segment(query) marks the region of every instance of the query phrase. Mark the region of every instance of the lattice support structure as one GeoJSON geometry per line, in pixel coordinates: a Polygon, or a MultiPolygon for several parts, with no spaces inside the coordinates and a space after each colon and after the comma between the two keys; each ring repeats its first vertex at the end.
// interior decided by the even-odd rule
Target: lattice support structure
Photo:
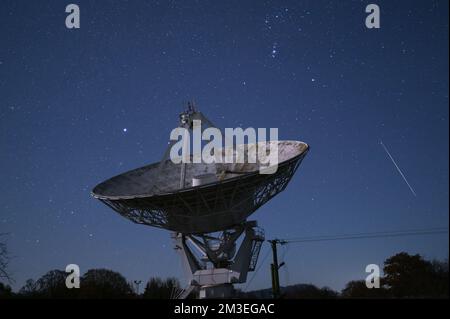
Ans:
{"type": "MultiPolygon", "coordinates": [[[[178,233],[173,233],[172,237],[174,241],[176,251],[180,254],[188,279],[188,287],[185,292],[197,291],[200,298],[228,298],[232,296],[233,290],[233,284],[246,282],[248,272],[254,270],[264,236],[262,229],[258,228],[256,221],[248,221],[234,227],[234,228],[223,231],[217,236],[207,234],[201,235],[189,235],[178,233]],[[243,235],[245,235],[238,250],[236,253],[236,241],[243,235]]],[[[180,298],[187,297],[187,293],[180,294],[180,298]]]]}
{"type": "Polygon", "coordinates": [[[307,152],[303,152],[298,156],[280,164],[276,173],[266,175],[256,172],[233,178],[218,184],[205,187],[200,186],[185,191],[148,197],[137,197],[116,199],[98,198],[103,202],[123,216],[136,223],[163,228],[177,232],[191,234],[220,231],[242,223],[256,210],[279,193],[284,190],[299,166],[307,152]]]}

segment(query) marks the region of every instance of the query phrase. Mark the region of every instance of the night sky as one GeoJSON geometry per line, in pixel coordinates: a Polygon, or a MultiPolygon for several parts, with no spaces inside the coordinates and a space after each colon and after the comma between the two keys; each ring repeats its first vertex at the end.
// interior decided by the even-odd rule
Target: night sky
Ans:
{"type": "MultiPolygon", "coordinates": [[[[0,3],[0,232],[8,233],[8,245],[12,258],[10,269],[15,280],[13,289],[19,289],[28,278],[38,278],[49,270],[76,263],[83,273],[91,268],[108,268],[120,272],[130,280],[146,280],[153,276],[182,278],[182,268],[167,231],[134,224],[91,197],[90,192],[95,185],[113,175],[160,160],[185,100],[194,99],[201,111],[219,127],[278,127],[280,139],[295,139],[308,143],[312,148],[286,190],[260,209],[252,216],[266,232],[267,239],[410,229],[447,226],[449,221],[449,92],[448,1],[299,1],[89,1],[73,0],[81,9],[81,28],[68,30],[65,25],[67,1],[6,0],[0,3]],[[381,7],[381,29],[366,29],[365,6],[374,2],[381,7]],[[380,143],[387,147],[418,196],[413,195],[380,143]]],[[[448,234],[439,235],[296,244],[281,247],[280,257],[288,265],[281,270],[281,284],[309,283],[341,290],[349,280],[366,278],[365,267],[371,263],[382,264],[386,258],[398,252],[420,253],[427,258],[448,259],[448,234]]],[[[270,287],[269,256],[247,290],[270,287]]],[[[259,258],[261,263],[269,248],[266,243],[259,258]]]]}

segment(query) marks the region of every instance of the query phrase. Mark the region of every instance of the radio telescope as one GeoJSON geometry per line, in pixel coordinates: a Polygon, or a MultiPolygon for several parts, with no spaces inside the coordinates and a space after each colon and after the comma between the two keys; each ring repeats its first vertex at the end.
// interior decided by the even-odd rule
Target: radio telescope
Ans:
{"type": "MultiPolygon", "coordinates": [[[[92,195],[123,216],[136,223],[167,229],[171,231],[176,250],[180,255],[188,277],[188,286],[179,294],[178,298],[185,298],[193,291],[199,292],[199,298],[218,298],[231,297],[234,284],[246,282],[248,271],[254,271],[264,237],[264,231],[258,227],[256,221],[248,221],[247,218],[261,206],[285,189],[290,180],[309,150],[309,145],[298,141],[270,141],[260,142],[255,145],[246,144],[246,151],[252,147],[264,147],[270,143],[278,143],[278,168],[274,174],[259,174],[260,162],[240,164],[214,163],[182,163],[176,164],[168,158],[172,144],[169,144],[162,161],[129,171],[102,182],[93,189],[92,195]],[[236,249],[239,240],[240,246],[236,249]]],[[[192,131],[194,120],[199,120],[210,127],[215,126],[189,102],[187,110],[181,113],[179,119],[179,127],[192,131]]]]}

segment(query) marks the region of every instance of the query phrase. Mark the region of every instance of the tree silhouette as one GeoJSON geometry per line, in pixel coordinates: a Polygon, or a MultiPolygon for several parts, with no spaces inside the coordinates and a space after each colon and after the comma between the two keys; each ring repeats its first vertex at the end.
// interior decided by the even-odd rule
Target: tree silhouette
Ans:
{"type": "Polygon", "coordinates": [[[449,289],[448,262],[434,261],[431,262],[424,259],[419,255],[410,255],[404,251],[386,259],[384,263],[384,277],[381,278],[381,288],[367,288],[364,281],[352,281],[348,283],[341,293],[341,297],[364,298],[384,298],[388,297],[399,298],[409,298],[413,297],[417,298],[444,297],[448,297],[449,293],[449,289]]]}
{"type": "Polygon", "coordinates": [[[24,297],[31,298],[36,297],[38,294],[38,290],[36,282],[32,279],[28,279],[25,284],[19,291],[19,295],[24,297]]]}
{"type": "Polygon", "coordinates": [[[133,290],[131,286],[121,274],[107,269],[91,269],[84,274],[81,279],[80,289],[75,289],[79,291],[79,297],[84,298],[106,298],[110,299],[125,298],[130,298],[134,296],[133,290]]]}
{"type": "Polygon", "coordinates": [[[405,252],[401,252],[387,259],[384,264],[384,283],[389,289],[393,297],[421,297],[432,296],[434,295],[433,282],[433,267],[431,262],[425,260],[419,255],[410,255],[405,252]]]}
{"type": "Polygon", "coordinates": [[[434,288],[434,297],[449,297],[449,266],[448,261],[440,261],[434,260],[432,261],[433,275],[432,284],[434,288]]]}
{"type": "Polygon", "coordinates": [[[144,292],[143,297],[149,299],[170,299],[172,296],[175,290],[179,290],[180,284],[176,278],[168,278],[164,281],[159,278],[153,277],[148,282],[145,288],[144,292]]]}
{"type": "Polygon", "coordinates": [[[31,298],[54,298],[61,299],[72,298],[76,297],[77,292],[72,289],[67,289],[65,282],[67,274],[61,270],[50,270],[35,282],[34,280],[30,279],[27,280],[24,286],[20,289],[19,294],[20,297],[31,298]]]}
{"type": "Polygon", "coordinates": [[[3,299],[10,298],[14,297],[14,293],[13,293],[11,288],[10,286],[0,282],[0,299],[3,299]]]}
{"type": "Polygon", "coordinates": [[[385,298],[389,296],[388,291],[382,286],[379,288],[367,288],[365,280],[358,280],[356,281],[352,281],[348,282],[345,288],[341,292],[341,297],[348,298],[385,298]]]}

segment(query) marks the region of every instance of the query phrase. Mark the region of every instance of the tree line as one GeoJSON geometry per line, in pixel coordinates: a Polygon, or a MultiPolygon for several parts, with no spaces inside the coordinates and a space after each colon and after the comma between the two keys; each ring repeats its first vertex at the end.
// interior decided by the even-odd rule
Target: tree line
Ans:
{"type": "Polygon", "coordinates": [[[169,299],[179,288],[179,281],[175,278],[168,278],[164,280],[157,278],[151,278],[147,283],[143,293],[138,295],[137,290],[132,282],[128,282],[124,276],[117,272],[107,269],[90,269],[80,279],[80,288],[76,288],[68,289],[66,285],[66,279],[68,275],[65,271],[59,270],[53,270],[49,271],[37,280],[28,279],[24,285],[17,293],[13,292],[10,286],[0,282],[0,298],[18,298],[47,299],[51,298],[62,299],[129,299],[138,298],[161,299],[169,299]]]}
{"type": "MultiPolygon", "coordinates": [[[[449,292],[448,261],[430,261],[417,254],[413,255],[401,252],[385,260],[383,270],[384,275],[380,278],[381,288],[367,288],[364,280],[350,281],[341,292],[337,292],[327,287],[319,288],[311,284],[300,284],[282,288],[283,298],[448,298],[449,292]]],[[[110,299],[167,299],[175,297],[181,290],[180,284],[176,278],[161,279],[154,277],[147,282],[142,293],[138,292],[132,282],[128,282],[124,276],[117,272],[106,269],[91,269],[81,276],[80,280],[81,284],[79,289],[67,289],[66,284],[67,272],[60,270],[51,270],[37,280],[29,279],[18,292],[13,292],[10,286],[0,281],[0,298],[49,298],[110,299]]],[[[237,291],[236,296],[240,298],[270,298],[271,294],[270,288],[258,291],[246,292],[237,291]]]]}

